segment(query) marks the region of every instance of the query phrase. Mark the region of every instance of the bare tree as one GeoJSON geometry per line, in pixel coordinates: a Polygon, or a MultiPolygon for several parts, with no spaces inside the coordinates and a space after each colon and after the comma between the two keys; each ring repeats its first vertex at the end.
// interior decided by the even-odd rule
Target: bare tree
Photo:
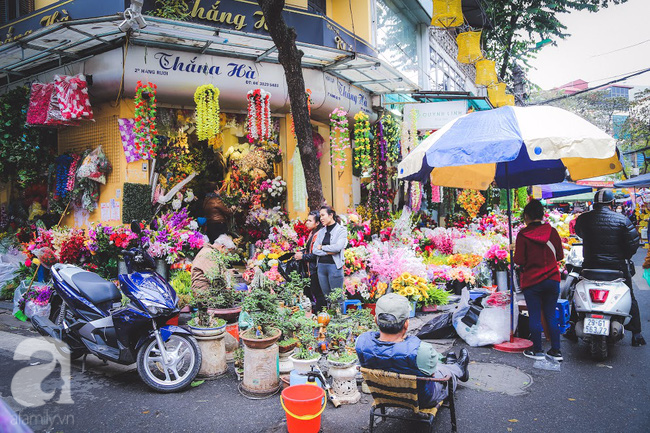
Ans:
{"type": "Polygon", "coordinates": [[[282,15],[285,0],[257,0],[262,11],[270,34],[277,48],[279,61],[284,69],[288,90],[298,146],[305,174],[309,208],[313,210],[319,208],[323,202],[322,185],[319,170],[319,161],[313,139],[312,127],[310,121],[308,102],[302,70],[301,60],[304,53],[296,47],[296,32],[294,28],[288,27],[282,15]]]}

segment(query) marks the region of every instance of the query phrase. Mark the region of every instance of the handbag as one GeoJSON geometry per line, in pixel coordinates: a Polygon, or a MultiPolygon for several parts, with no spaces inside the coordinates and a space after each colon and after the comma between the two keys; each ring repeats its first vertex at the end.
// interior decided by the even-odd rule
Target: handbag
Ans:
{"type": "Polygon", "coordinates": [[[279,263],[278,266],[278,271],[283,278],[288,282],[291,282],[291,278],[290,275],[294,272],[298,272],[302,278],[306,278],[306,273],[305,266],[302,260],[297,260],[293,258],[294,254],[292,253],[286,253],[278,258],[279,263]]]}

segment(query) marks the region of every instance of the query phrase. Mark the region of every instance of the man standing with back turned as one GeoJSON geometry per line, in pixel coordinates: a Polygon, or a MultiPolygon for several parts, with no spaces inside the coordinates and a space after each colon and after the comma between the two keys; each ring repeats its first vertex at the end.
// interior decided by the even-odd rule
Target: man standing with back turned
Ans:
{"type": "Polygon", "coordinates": [[[583,269],[603,269],[618,270],[623,272],[632,297],[632,301],[630,313],[632,319],[626,328],[632,332],[632,346],[640,346],[646,344],[641,332],[641,324],[639,308],[632,289],[632,267],[628,266],[628,262],[636,252],[639,246],[640,237],[635,227],[626,216],[613,210],[614,195],[611,189],[604,189],[597,192],[594,197],[594,209],[579,216],[575,226],[576,234],[583,239],[583,252],[584,258],[583,269]]]}

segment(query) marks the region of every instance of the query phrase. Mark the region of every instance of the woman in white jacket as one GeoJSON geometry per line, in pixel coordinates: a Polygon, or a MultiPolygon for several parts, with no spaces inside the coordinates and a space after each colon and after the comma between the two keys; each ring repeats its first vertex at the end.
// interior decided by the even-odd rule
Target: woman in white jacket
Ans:
{"type": "Polygon", "coordinates": [[[340,219],[332,208],[328,206],[322,206],[320,210],[320,220],[324,227],[318,233],[314,245],[313,252],[318,258],[318,277],[322,292],[326,297],[333,290],[337,288],[342,288],[344,283],[344,250],[347,245],[347,229],[340,224],[340,219]]]}

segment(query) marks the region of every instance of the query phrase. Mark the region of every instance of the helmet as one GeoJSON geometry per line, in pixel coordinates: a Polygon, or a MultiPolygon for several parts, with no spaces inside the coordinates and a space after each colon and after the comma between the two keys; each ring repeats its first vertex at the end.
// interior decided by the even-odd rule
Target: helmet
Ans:
{"type": "Polygon", "coordinates": [[[614,194],[612,190],[610,189],[602,189],[595,193],[594,199],[594,203],[599,204],[606,204],[610,203],[614,201],[614,194]]]}

